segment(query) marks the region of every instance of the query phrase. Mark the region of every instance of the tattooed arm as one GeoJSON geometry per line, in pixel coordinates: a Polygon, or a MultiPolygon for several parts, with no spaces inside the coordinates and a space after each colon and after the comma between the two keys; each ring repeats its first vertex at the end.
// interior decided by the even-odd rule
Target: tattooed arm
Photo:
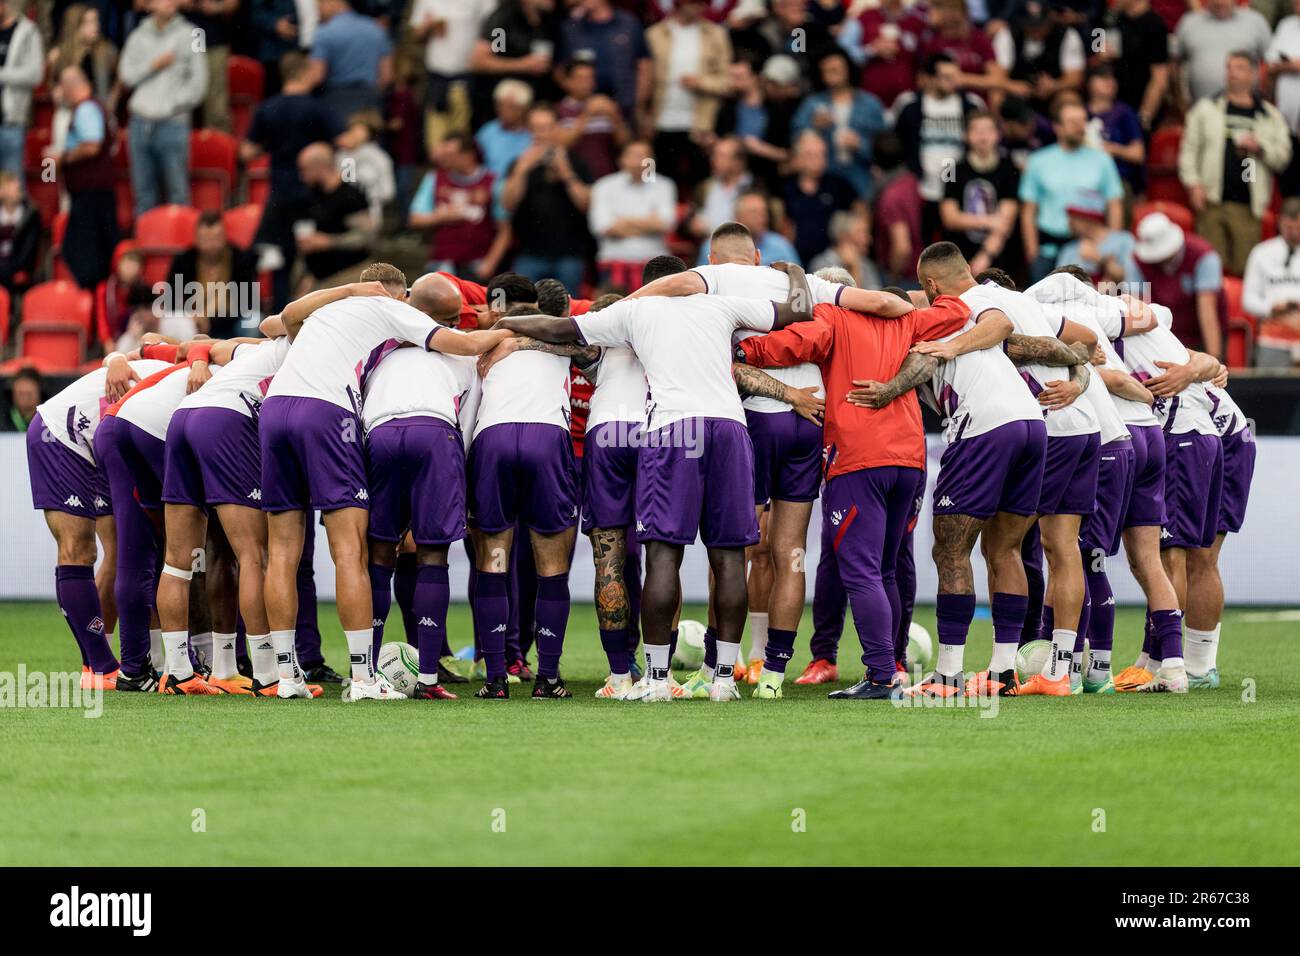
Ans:
{"type": "Polygon", "coordinates": [[[848,393],[847,400],[851,405],[880,409],[896,398],[932,378],[940,363],[936,357],[917,352],[908,353],[898,373],[886,383],[869,380],[853,380],[858,387],[848,393]]]}
{"type": "Polygon", "coordinates": [[[1073,403],[1087,388],[1091,375],[1089,367],[1085,362],[1071,367],[1068,381],[1055,380],[1047,382],[1044,389],[1037,397],[1040,405],[1050,411],[1063,408],[1073,403]]]}
{"type": "Polygon", "coordinates": [[[1006,354],[1016,366],[1031,364],[1055,366],[1077,366],[1087,361],[1086,356],[1081,356],[1079,351],[1057,338],[1045,336],[1031,336],[1012,333],[1006,340],[1006,354]]]}
{"type": "Polygon", "coordinates": [[[784,384],[761,370],[745,364],[733,363],[733,378],[742,397],[757,396],[771,398],[790,405],[801,416],[818,425],[822,424],[825,401],[817,396],[815,387],[797,388],[784,384]]]}
{"type": "Polygon", "coordinates": [[[600,358],[601,350],[599,346],[585,346],[575,342],[565,343],[551,343],[523,335],[508,338],[480,357],[478,367],[480,376],[485,376],[493,365],[517,351],[533,350],[572,359],[589,379],[594,382],[595,367],[600,358]]]}

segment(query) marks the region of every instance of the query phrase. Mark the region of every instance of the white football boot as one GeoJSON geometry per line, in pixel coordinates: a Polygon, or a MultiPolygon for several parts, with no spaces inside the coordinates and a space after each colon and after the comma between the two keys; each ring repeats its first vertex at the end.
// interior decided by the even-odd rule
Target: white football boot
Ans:
{"type": "Polygon", "coordinates": [[[607,676],[603,686],[595,691],[594,696],[598,699],[624,700],[634,685],[629,675],[617,678],[612,674],[607,676]]]}
{"type": "Polygon", "coordinates": [[[342,699],[346,702],[353,702],[364,699],[373,700],[403,700],[408,699],[394,688],[382,674],[376,673],[373,680],[366,682],[353,679],[342,699]]]}
{"type": "Polygon", "coordinates": [[[1136,689],[1141,692],[1187,693],[1189,689],[1189,680],[1185,667],[1167,668],[1162,666],[1150,681],[1136,689]]]}
{"type": "Polygon", "coordinates": [[[292,699],[296,698],[313,699],[313,695],[305,680],[304,676],[300,673],[297,679],[292,680],[281,678],[278,682],[276,696],[281,699],[292,699]]]}
{"type": "Polygon", "coordinates": [[[715,678],[709,686],[709,700],[718,702],[740,700],[741,696],[734,678],[715,678]]]}
{"type": "Polygon", "coordinates": [[[655,681],[645,677],[633,684],[622,699],[626,701],[647,702],[670,702],[674,699],[671,689],[667,681],[655,681]]]}

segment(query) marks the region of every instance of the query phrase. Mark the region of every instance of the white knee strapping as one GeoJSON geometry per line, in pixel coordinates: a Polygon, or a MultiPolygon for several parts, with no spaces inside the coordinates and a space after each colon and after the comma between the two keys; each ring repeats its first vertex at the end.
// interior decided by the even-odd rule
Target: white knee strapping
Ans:
{"type": "Polygon", "coordinates": [[[186,581],[191,581],[193,576],[193,571],[181,569],[165,563],[161,573],[170,575],[186,581]]]}

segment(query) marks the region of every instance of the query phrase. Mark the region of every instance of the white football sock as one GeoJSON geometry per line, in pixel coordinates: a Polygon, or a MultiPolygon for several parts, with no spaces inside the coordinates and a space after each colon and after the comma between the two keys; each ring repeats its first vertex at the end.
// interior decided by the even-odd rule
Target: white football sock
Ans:
{"type": "Polygon", "coordinates": [[[291,630],[272,631],[270,636],[275,653],[278,679],[293,681],[301,680],[301,672],[296,655],[295,640],[295,631],[291,630]]]}
{"type": "Polygon", "coordinates": [[[212,646],[209,665],[213,677],[219,679],[228,679],[237,676],[238,672],[236,657],[236,635],[213,633],[212,638],[212,646]]]}
{"type": "Polygon", "coordinates": [[[1016,653],[1019,647],[1013,642],[994,642],[989,669],[996,674],[1014,668],[1016,664],[1016,653]]]}
{"type": "Polygon", "coordinates": [[[432,674],[428,674],[421,672],[418,676],[419,682],[429,686],[438,684],[438,676],[436,673],[432,674]]]}
{"type": "Polygon", "coordinates": [[[373,651],[373,628],[365,628],[358,630],[344,630],[350,656],[351,674],[352,679],[367,682],[374,679],[374,670],[372,657],[373,651]]]}
{"type": "Polygon", "coordinates": [[[1087,678],[1090,683],[1102,683],[1110,675],[1112,650],[1091,650],[1090,654],[1087,678]]]}
{"type": "Polygon", "coordinates": [[[717,665],[714,676],[714,680],[721,680],[734,679],[734,669],[740,653],[740,642],[724,642],[719,639],[716,643],[717,651],[717,665]]]}
{"type": "Polygon", "coordinates": [[[1202,675],[1208,672],[1211,667],[1217,666],[1217,648],[1220,626],[1216,626],[1212,631],[1203,631],[1184,626],[1184,647],[1187,671],[1194,674],[1202,675]]]}
{"type": "Polygon", "coordinates": [[[212,662],[213,632],[209,631],[193,635],[190,641],[196,659],[200,666],[207,666],[210,670],[212,662]]]}
{"type": "Polygon", "coordinates": [[[1183,658],[1179,657],[1167,657],[1161,663],[1161,669],[1174,669],[1185,668],[1185,663],[1183,658]]]}
{"type": "Polygon", "coordinates": [[[1150,656],[1146,651],[1142,651],[1138,656],[1133,666],[1142,669],[1147,669],[1150,662],[1150,656]]]}
{"type": "Polygon", "coordinates": [[[194,672],[189,655],[188,631],[176,631],[174,632],[160,632],[161,641],[164,647],[165,671],[179,681],[193,676],[194,672]]]}
{"type": "Polygon", "coordinates": [[[278,674],[275,650],[269,635],[250,635],[246,637],[253,670],[254,679],[262,686],[268,686],[278,681],[278,674]]]}
{"type": "Polygon", "coordinates": [[[768,612],[751,612],[749,616],[751,639],[751,646],[749,654],[749,660],[763,660],[768,639],[769,616],[768,612]]]}
{"type": "Polygon", "coordinates": [[[1072,661],[1074,644],[1077,638],[1077,631],[1057,628],[1052,631],[1052,648],[1051,655],[1044,665],[1042,675],[1052,680],[1057,680],[1064,676],[1068,677],[1072,661]]]}
{"type": "Polygon", "coordinates": [[[964,651],[964,644],[949,644],[940,642],[938,656],[935,670],[937,674],[945,676],[954,676],[959,674],[963,671],[964,651]]]}
{"type": "Polygon", "coordinates": [[[670,645],[666,644],[661,645],[657,644],[653,645],[646,643],[645,648],[648,671],[648,676],[651,680],[666,681],[669,672],[670,654],[670,645]]]}
{"type": "Polygon", "coordinates": [[[150,629],[150,663],[155,670],[159,670],[163,668],[166,662],[161,629],[150,629]]]}

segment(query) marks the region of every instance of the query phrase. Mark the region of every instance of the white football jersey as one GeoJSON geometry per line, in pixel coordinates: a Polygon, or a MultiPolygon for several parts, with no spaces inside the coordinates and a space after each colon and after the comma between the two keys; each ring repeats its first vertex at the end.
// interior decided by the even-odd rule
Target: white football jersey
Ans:
{"type": "MultiPolygon", "coordinates": [[[[708,293],[754,299],[784,301],[789,294],[789,279],[785,273],[767,266],[729,264],[697,266],[694,270],[704,279],[708,293]]],[[[796,388],[815,387],[824,398],[822,376],[818,366],[809,362],[786,368],[770,368],[763,370],[778,381],[796,388]]],[[[814,305],[826,303],[837,304],[842,285],[830,283],[809,273],[807,280],[814,305]]],[[[759,412],[782,412],[791,410],[789,404],[764,396],[748,396],[742,402],[744,409],[759,412]]],[[[736,333],[735,339],[740,340],[761,333],[743,328],[736,333]]]]}
{"type": "MultiPolygon", "coordinates": [[[[963,301],[982,312],[989,307],[1000,309],[1011,320],[1016,334],[1036,337],[1057,338],[1062,324],[1050,322],[1040,303],[1020,292],[1005,288],[990,280],[962,294],[963,301]]],[[[1090,401],[1083,401],[1079,400],[1061,409],[1042,411],[1049,437],[1062,437],[1097,433],[1099,427],[1090,401]]],[[[1035,398],[1053,381],[1068,380],[1070,368],[1033,363],[1015,366],[1035,398]]]]}
{"type": "MultiPolygon", "coordinates": [[[[1248,421],[1238,405],[1230,396],[1226,390],[1207,382],[1202,385],[1209,401],[1211,418],[1220,437],[1225,437],[1239,432],[1248,426],[1248,421]]],[[[1163,306],[1156,310],[1156,316],[1161,327],[1172,334],[1172,312],[1163,306]]]]}
{"type": "Polygon", "coordinates": [[[551,423],[568,431],[571,411],[570,394],[570,358],[536,350],[518,350],[494,364],[482,381],[482,389],[474,432],[475,436],[492,425],[507,423],[551,423]]]}
{"type": "Polygon", "coordinates": [[[241,344],[236,347],[229,363],[213,368],[213,377],[199,389],[182,400],[178,408],[225,408],[255,418],[273,379],[288,353],[290,341],[284,336],[257,344],[241,344]]]}
{"type": "MultiPolygon", "coordinates": [[[[1167,307],[1152,303],[1151,308],[1161,320],[1160,324],[1148,332],[1128,335],[1115,341],[1116,351],[1134,377],[1143,382],[1165,373],[1156,363],[1160,361],[1184,365],[1191,358],[1187,350],[1165,323],[1162,313],[1168,314],[1167,307]]],[[[1157,397],[1153,410],[1164,431],[1171,434],[1181,434],[1191,432],[1202,434],[1219,434],[1212,417],[1213,404],[1204,384],[1194,383],[1173,397],[1157,397]]]]}
{"type": "Polygon", "coordinates": [[[645,418],[649,389],[644,368],[634,352],[629,348],[610,347],[603,349],[596,375],[595,389],[592,396],[586,426],[587,433],[598,425],[608,422],[643,422],[645,418]]]}
{"type": "MultiPolygon", "coordinates": [[[[1038,300],[1047,309],[1049,320],[1055,309],[1061,316],[1089,328],[1098,338],[1098,345],[1105,356],[1104,368],[1129,374],[1128,370],[1117,354],[1111,339],[1122,331],[1124,311],[1119,300],[1105,295],[1067,274],[1052,274],[1028,289],[1025,294],[1038,300]]],[[[1126,425],[1148,426],[1159,423],[1151,407],[1144,403],[1112,394],[1102,385],[1120,419],[1126,425]]],[[[1104,436],[1113,429],[1103,403],[1099,400],[1101,393],[1096,391],[1093,406],[1102,430],[1103,442],[1110,440],[1104,436]]],[[[1094,366],[1092,379],[1101,380],[1094,366]]],[[[1089,395],[1095,391],[1090,383],[1089,395]]]]}
{"type": "Polygon", "coordinates": [[[181,364],[167,375],[148,386],[132,392],[123,401],[116,414],[121,419],[131,423],[159,440],[165,440],[168,426],[173,415],[187,394],[189,367],[181,364]]]}
{"type": "Polygon", "coordinates": [[[360,412],[361,400],[360,380],[374,352],[390,339],[426,347],[433,336],[448,331],[405,302],[381,296],[359,296],[342,299],[316,310],[303,324],[266,396],[291,396],[323,399],[347,410],[360,412]]]}
{"type": "MultiPolygon", "coordinates": [[[[110,404],[105,395],[106,369],[102,367],[81,377],[37,407],[45,427],[51,436],[89,462],[95,463],[93,445],[94,435],[105,411],[110,404]]],[[[133,371],[142,379],[168,367],[169,363],[156,360],[140,360],[129,363],[133,371]]]]}
{"type": "MultiPolygon", "coordinates": [[[[388,352],[366,377],[363,386],[362,420],[366,431],[393,419],[426,416],[436,417],[456,427],[461,427],[460,412],[477,382],[476,358],[468,356],[447,355],[411,347],[401,347],[388,352]]],[[[454,329],[447,329],[456,334],[464,334],[454,329]]]]}
{"type": "MultiPolygon", "coordinates": [[[[982,434],[1013,421],[1026,420],[1043,420],[1043,411],[1000,346],[966,353],[939,365],[930,385],[939,411],[946,419],[945,440],[949,442],[982,434]]],[[[998,307],[985,298],[975,295],[970,317],[964,327],[939,341],[946,341],[973,329],[982,312],[998,307]]]]}
{"type": "Polygon", "coordinates": [[[686,418],[721,418],[746,423],[732,371],[732,336],[741,327],[761,332],[771,331],[777,314],[775,302],[726,296],[704,294],[673,298],[651,297],[623,300],[603,310],[576,317],[573,321],[585,344],[631,348],[645,369],[650,395],[643,424],[653,431],[686,418]]]}

